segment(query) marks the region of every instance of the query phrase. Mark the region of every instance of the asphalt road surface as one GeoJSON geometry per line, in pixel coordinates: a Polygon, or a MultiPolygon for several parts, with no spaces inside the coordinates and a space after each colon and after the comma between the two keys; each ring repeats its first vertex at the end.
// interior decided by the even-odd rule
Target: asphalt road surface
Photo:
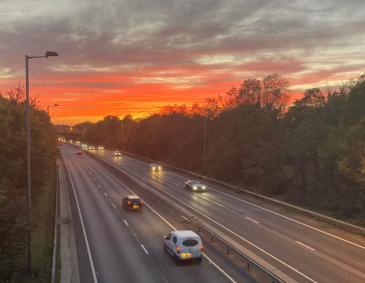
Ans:
{"type": "Polygon", "coordinates": [[[61,152],[70,176],[70,187],[72,198],[73,219],[78,222],[76,233],[81,282],[202,282],[232,282],[232,278],[217,266],[214,262],[204,258],[201,264],[176,264],[168,254],[163,250],[162,239],[172,228],[168,222],[149,208],[145,206],[142,212],[127,212],[121,209],[123,196],[130,193],[127,188],[113,178],[94,160],[85,154],[80,156],[75,154],[75,147],[63,144],[61,152]]]}
{"type": "MultiPolygon", "coordinates": [[[[336,233],[335,228],[330,231],[315,227],[248,202],[241,196],[221,188],[214,184],[208,184],[208,192],[201,194],[194,193],[185,190],[183,186],[188,177],[166,170],[159,172],[152,172],[147,163],[125,155],[115,158],[112,151],[93,151],[92,154],[115,164],[125,171],[151,184],[151,189],[163,190],[175,198],[202,219],[209,221],[222,231],[285,273],[299,282],[365,282],[365,240],[358,237],[348,237],[342,233],[336,233]]],[[[170,278],[170,271],[161,272],[165,269],[182,273],[178,275],[174,274],[176,279],[182,276],[193,276],[195,280],[201,282],[227,280],[210,266],[210,272],[203,267],[176,268],[167,258],[161,256],[160,245],[160,237],[170,229],[166,225],[150,212],[142,216],[128,215],[128,221],[137,221],[133,227],[139,227],[142,233],[156,233],[154,240],[150,236],[142,240],[150,243],[149,248],[154,257],[163,260],[162,269],[160,264],[146,268],[135,275],[141,276],[147,274],[158,281],[164,276],[170,278]],[[144,221],[147,228],[150,220],[144,219],[150,217],[155,218],[157,232],[145,230],[138,223],[144,221]]],[[[116,220],[112,222],[113,217],[110,211],[110,205],[99,203],[100,194],[96,194],[90,179],[82,169],[79,161],[72,161],[72,167],[73,175],[80,189],[88,183],[87,194],[79,190],[80,196],[85,204],[85,210],[89,209],[95,220],[90,226],[95,227],[96,233],[107,242],[115,235],[116,238],[128,238],[132,246],[133,238],[126,231],[117,233],[119,217],[115,216],[116,220]],[[106,206],[98,209],[105,216],[109,210],[110,216],[106,217],[108,225],[104,223],[97,224],[101,216],[88,206],[106,206]]],[[[134,254],[137,262],[142,260],[140,255],[143,251],[136,249],[134,254]]],[[[77,150],[69,145],[65,145],[69,154],[73,154],[77,150]]],[[[121,248],[119,244],[115,249],[110,243],[106,246],[112,250],[121,248]]],[[[106,251],[95,248],[99,254],[106,251]]],[[[97,266],[103,267],[103,263],[97,261],[97,266]]],[[[137,264],[142,266],[146,262],[141,262],[137,264]]],[[[124,264],[127,259],[121,259],[124,264]]],[[[97,174],[101,178],[102,174],[97,174]]]]}

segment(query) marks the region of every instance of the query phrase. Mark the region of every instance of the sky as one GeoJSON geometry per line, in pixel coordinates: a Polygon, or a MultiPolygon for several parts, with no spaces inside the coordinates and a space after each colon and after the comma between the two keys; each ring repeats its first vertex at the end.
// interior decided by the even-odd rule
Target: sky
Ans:
{"type": "Polygon", "coordinates": [[[56,50],[60,56],[46,59],[33,59],[30,64],[31,80],[31,96],[36,97],[43,108],[56,104],[60,105],[49,109],[55,123],[73,124],[87,120],[96,121],[106,115],[110,115],[142,117],[157,111],[164,105],[201,103],[208,97],[224,94],[229,88],[239,86],[244,79],[251,77],[260,78],[268,74],[277,73],[288,79],[293,95],[311,87],[336,87],[365,71],[365,4],[363,0],[271,0],[117,0],[10,0],[0,0],[0,92],[24,83],[24,55],[43,55],[45,50],[56,50]]]}

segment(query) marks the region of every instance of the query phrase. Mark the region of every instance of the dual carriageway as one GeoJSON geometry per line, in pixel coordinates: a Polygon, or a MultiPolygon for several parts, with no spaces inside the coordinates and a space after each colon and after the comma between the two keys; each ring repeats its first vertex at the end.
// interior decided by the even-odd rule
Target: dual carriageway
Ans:
{"type": "Polygon", "coordinates": [[[93,150],[77,156],[77,147],[64,143],[61,148],[61,152],[67,172],[72,199],[73,218],[78,224],[75,230],[81,281],[86,282],[255,282],[259,278],[247,270],[237,257],[229,256],[207,240],[205,245],[204,258],[202,264],[175,264],[169,255],[163,251],[162,238],[172,230],[186,227],[186,220],[193,218],[203,222],[254,255],[271,270],[277,274],[286,274],[281,278],[286,281],[309,282],[365,282],[365,240],[361,237],[315,220],[309,222],[268,208],[248,200],[241,195],[214,183],[206,183],[208,190],[204,193],[193,193],[184,189],[184,183],[192,177],[165,169],[159,172],[152,172],[148,163],[124,154],[116,158],[111,150],[93,150]],[[142,213],[129,213],[122,209],[122,197],[132,193],[140,195],[147,203],[142,213]]]}

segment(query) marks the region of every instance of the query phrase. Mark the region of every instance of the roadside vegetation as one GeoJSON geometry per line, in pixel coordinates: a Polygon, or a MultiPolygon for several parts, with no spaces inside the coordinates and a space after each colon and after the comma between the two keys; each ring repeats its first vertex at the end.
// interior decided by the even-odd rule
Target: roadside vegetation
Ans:
{"type": "Polygon", "coordinates": [[[274,74],[261,79],[247,79],[237,88],[230,89],[225,95],[210,99],[205,104],[188,107],[182,105],[166,106],[159,113],[137,121],[128,116],[121,119],[115,116],[108,116],[95,124],[87,122],[74,126],[73,131],[81,136],[82,140],[92,144],[115,148],[191,170],[271,196],[365,226],[365,77],[351,81],[334,91],[324,92],[318,88],[307,89],[301,98],[289,103],[288,81],[278,75],[274,74]],[[204,129],[206,121],[206,158],[203,157],[204,129]]]}
{"type": "Polygon", "coordinates": [[[26,134],[24,128],[25,123],[24,104],[24,91],[19,87],[0,94],[0,282],[49,282],[50,278],[53,241],[55,186],[55,173],[56,137],[50,120],[46,112],[39,109],[33,100],[31,110],[31,123],[32,143],[31,147],[33,219],[32,228],[32,276],[27,273],[27,231],[28,227],[26,173],[26,134]]]}

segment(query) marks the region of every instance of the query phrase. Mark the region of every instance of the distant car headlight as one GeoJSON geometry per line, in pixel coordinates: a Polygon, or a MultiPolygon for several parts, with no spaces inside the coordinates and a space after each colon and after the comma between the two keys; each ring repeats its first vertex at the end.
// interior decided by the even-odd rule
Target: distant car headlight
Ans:
{"type": "Polygon", "coordinates": [[[161,170],[163,168],[160,166],[158,166],[158,169],[161,170]]]}
{"type": "Polygon", "coordinates": [[[202,190],[203,188],[205,191],[206,187],[207,186],[202,186],[202,190]]]}
{"type": "Polygon", "coordinates": [[[152,170],[155,170],[157,168],[154,166],[152,166],[152,170]]]}
{"type": "Polygon", "coordinates": [[[199,188],[197,186],[193,186],[193,190],[197,190],[199,188]]]}

